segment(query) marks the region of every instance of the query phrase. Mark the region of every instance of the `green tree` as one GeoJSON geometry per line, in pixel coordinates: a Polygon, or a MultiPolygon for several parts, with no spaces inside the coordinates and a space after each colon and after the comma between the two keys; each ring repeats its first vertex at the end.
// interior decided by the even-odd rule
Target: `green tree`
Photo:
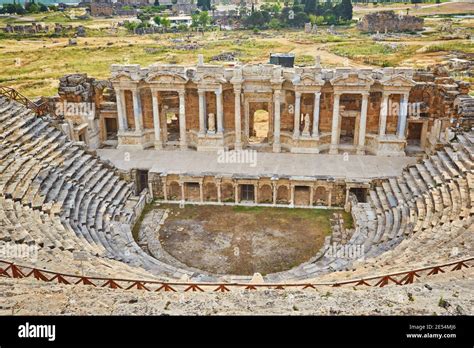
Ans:
{"type": "Polygon", "coordinates": [[[316,9],[316,0],[306,0],[304,8],[304,12],[307,12],[305,13],[310,14],[315,13],[316,9]]]}
{"type": "Polygon", "coordinates": [[[161,18],[161,24],[164,28],[168,29],[171,25],[171,24],[170,20],[166,17],[162,17],[164,18],[161,18]]]}
{"type": "Polygon", "coordinates": [[[199,13],[199,24],[204,28],[206,28],[210,23],[210,17],[208,12],[206,11],[201,11],[203,12],[199,13]]]}
{"type": "Polygon", "coordinates": [[[161,23],[161,18],[160,16],[156,16],[153,18],[153,22],[154,21],[156,25],[160,25],[161,23]]]}
{"type": "Polygon", "coordinates": [[[252,28],[263,28],[270,22],[271,18],[270,14],[266,11],[261,11],[257,10],[254,12],[244,20],[245,27],[246,26],[252,28]]]}
{"type": "Polygon", "coordinates": [[[351,1],[352,0],[342,0],[342,1],[338,7],[339,16],[344,20],[352,20],[353,14],[353,7],[351,1]]]}
{"type": "Polygon", "coordinates": [[[39,7],[35,2],[34,0],[26,4],[25,9],[28,13],[38,13],[40,12],[40,8],[39,7]]]}
{"type": "Polygon", "coordinates": [[[272,18],[268,24],[269,28],[275,30],[281,28],[282,25],[281,25],[280,21],[276,18],[272,18]]]}
{"type": "Polygon", "coordinates": [[[199,27],[199,13],[195,13],[191,15],[192,22],[191,25],[192,28],[196,28],[199,27]]]}
{"type": "Polygon", "coordinates": [[[295,27],[303,27],[305,23],[308,23],[309,21],[309,15],[304,12],[299,12],[294,15],[294,18],[289,21],[290,26],[295,27]]]}

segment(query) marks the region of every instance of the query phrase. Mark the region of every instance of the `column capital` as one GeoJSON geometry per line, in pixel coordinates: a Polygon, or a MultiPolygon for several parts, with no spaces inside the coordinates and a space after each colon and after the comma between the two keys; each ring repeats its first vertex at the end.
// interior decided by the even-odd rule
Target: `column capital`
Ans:
{"type": "Polygon", "coordinates": [[[206,92],[206,90],[200,89],[198,87],[198,95],[201,96],[205,94],[206,92]]]}
{"type": "Polygon", "coordinates": [[[361,92],[361,94],[364,98],[368,98],[370,94],[370,92],[368,91],[365,91],[361,92]]]}
{"type": "Polygon", "coordinates": [[[233,90],[235,94],[240,94],[242,91],[241,87],[235,87],[235,85],[233,90]]]}
{"type": "Polygon", "coordinates": [[[222,88],[219,88],[214,91],[214,92],[216,95],[220,95],[224,93],[223,92],[222,88]]]}
{"type": "Polygon", "coordinates": [[[322,91],[315,91],[314,94],[316,97],[320,97],[322,93],[320,92],[322,91]]]}
{"type": "Polygon", "coordinates": [[[344,93],[341,91],[335,91],[333,92],[334,96],[334,97],[338,97],[338,98],[344,93]]]}
{"type": "Polygon", "coordinates": [[[388,98],[392,93],[388,91],[383,91],[382,93],[382,97],[384,98],[388,98]]]}
{"type": "Polygon", "coordinates": [[[281,95],[281,90],[279,89],[275,89],[274,88],[273,93],[276,97],[277,94],[278,96],[281,95]]]}
{"type": "Polygon", "coordinates": [[[303,92],[297,91],[295,91],[295,96],[299,98],[301,97],[302,93],[303,92]]]}

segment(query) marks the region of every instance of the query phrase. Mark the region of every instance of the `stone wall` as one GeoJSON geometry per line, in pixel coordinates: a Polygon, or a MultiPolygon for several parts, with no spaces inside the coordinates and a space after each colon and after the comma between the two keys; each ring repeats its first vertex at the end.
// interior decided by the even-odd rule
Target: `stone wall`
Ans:
{"type": "Polygon", "coordinates": [[[90,148],[94,149],[98,147],[101,141],[100,136],[101,127],[100,118],[100,111],[104,108],[103,103],[115,102],[115,98],[111,89],[111,84],[105,80],[98,80],[88,77],[87,74],[71,74],[63,76],[60,80],[58,90],[58,96],[51,99],[52,106],[55,114],[58,119],[63,121],[71,139],[77,141],[84,141],[90,148]]]}
{"type": "MultiPolygon", "coordinates": [[[[463,83],[454,80],[441,68],[434,68],[428,72],[403,68],[363,69],[339,68],[335,69],[324,69],[317,67],[285,68],[269,65],[249,65],[230,67],[199,64],[195,68],[175,65],[154,65],[146,69],[135,65],[113,66],[111,82],[115,89],[123,90],[124,108],[123,116],[126,128],[119,137],[119,145],[139,144],[161,148],[166,147],[168,141],[174,140],[168,145],[186,147],[207,151],[225,147],[232,148],[237,141],[235,130],[236,89],[240,95],[240,113],[241,137],[243,146],[248,145],[247,133],[251,136],[254,129],[253,119],[255,110],[265,110],[269,113],[268,122],[268,144],[278,151],[275,143],[280,143],[284,151],[313,153],[324,152],[339,145],[341,136],[349,135],[343,145],[352,145],[352,151],[391,155],[404,155],[404,143],[410,122],[422,123],[424,137],[429,135],[435,119],[442,119],[441,131],[448,127],[451,118],[456,116],[454,102],[457,96],[465,94],[468,89],[463,83]],[[300,120],[295,131],[295,110],[298,97],[300,102],[299,116],[308,115],[311,128],[315,121],[315,110],[319,110],[318,136],[312,128],[309,136],[303,137],[304,121],[300,120]],[[179,121],[174,123],[173,139],[168,140],[166,113],[173,113],[178,120],[180,106],[179,91],[184,91],[184,127],[179,121]],[[222,114],[223,134],[205,133],[212,113],[219,122],[218,97],[222,99],[222,114]],[[156,95],[161,129],[157,145],[153,116],[152,95],[156,95]],[[275,139],[275,90],[280,94],[280,139],[275,139]],[[133,92],[140,96],[139,111],[143,126],[140,132],[136,132],[133,92]],[[339,94],[340,116],[339,125],[333,123],[335,94],[339,94]],[[202,91],[204,97],[203,112],[204,132],[200,130],[200,100],[199,95],[202,91]],[[363,101],[367,97],[365,130],[361,128],[363,101]],[[405,123],[401,114],[404,98],[410,106],[405,123]],[[386,102],[388,106],[386,121],[383,126],[382,106],[386,102]],[[137,134],[144,134],[149,130],[148,141],[137,139],[137,134]],[[320,93],[319,103],[315,96],[320,93]],[[185,133],[186,139],[180,139],[185,133]]],[[[425,142],[421,141],[419,145],[424,150],[425,142]]]]}
{"type": "Polygon", "coordinates": [[[372,33],[381,32],[392,32],[415,31],[419,31],[423,30],[424,19],[419,17],[404,15],[398,15],[393,11],[379,11],[381,12],[376,12],[365,15],[358,24],[359,30],[372,33]]]}

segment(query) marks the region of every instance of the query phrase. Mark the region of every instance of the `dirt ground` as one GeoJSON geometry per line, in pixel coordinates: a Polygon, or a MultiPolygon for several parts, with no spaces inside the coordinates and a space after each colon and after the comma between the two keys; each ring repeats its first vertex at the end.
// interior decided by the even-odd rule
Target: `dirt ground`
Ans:
{"type": "Polygon", "coordinates": [[[206,206],[187,206],[180,208],[175,205],[164,205],[172,211],[160,231],[160,240],[165,250],[186,265],[217,274],[227,274],[250,275],[256,272],[263,274],[286,270],[306,261],[314,256],[324,243],[324,237],[330,234],[330,216],[334,211],[329,210],[252,207],[206,206]]]}

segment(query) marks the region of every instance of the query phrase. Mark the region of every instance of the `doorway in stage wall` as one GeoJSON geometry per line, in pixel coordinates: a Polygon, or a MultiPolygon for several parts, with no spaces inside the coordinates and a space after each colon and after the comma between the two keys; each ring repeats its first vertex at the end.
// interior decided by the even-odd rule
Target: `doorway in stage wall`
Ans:
{"type": "Polygon", "coordinates": [[[245,119],[244,128],[246,145],[259,151],[271,151],[271,144],[273,140],[272,106],[269,98],[265,97],[261,97],[257,98],[253,98],[246,101],[245,108],[245,119]]]}
{"type": "Polygon", "coordinates": [[[142,192],[145,188],[148,188],[148,170],[142,170],[138,169],[136,175],[136,184],[137,192],[138,194],[142,192]]]}
{"type": "Polygon", "coordinates": [[[268,111],[262,110],[256,110],[250,117],[249,142],[250,145],[259,144],[264,144],[269,142],[269,115],[268,111]]]}
{"type": "Polygon", "coordinates": [[[350,193],[354,194],[356,197],[358,202],[361,203],[366,203],[367,201],[367,191],[369,191],[365,188],[350,188],[350,193]]]}
{"type": "Polygon", "coordinates": [[[179,145],[180,137],[179,105],[179,96],[177,92],[171,91],[164,92],[160,92],[160,97],[161,99],[159,103],[160,107],[160,116],[163,115],[166,121],[164,125],[163,134],[164,132],[164,142],[168,145],[179,145]]]}
{"type": "Polygon", "coordinates": [[[171,111],[172,110],[167,110],[165,113],[167,129],[167,140],[170,142],[179,142],[180,136],[180,130],[179,119],[178,115],[175,110],[171,111]]]}
{"type": "Polygon", "coordinates": [[[344,116],[344,114],[341,118],[340,141],[340,145],[354,145],[355,143],[356,120],[356,117],[351,115],[352,116],[344,116]]]}
{"type": "Polygon", "coordinates": [[[407,145],[410,146],[418,146],[418,148],[421,144],[421,138],[423,123],[419,122],[409,122],[408,124],[407,145]]]}
{"type": "Polygon", "coordinates": [[[414,155],[418,154],[423,151],[422,148],[422,144],[423,124],[422,122],[408,121],[407,134],[407,144],[404,152],[408,155],[414,155]]]}
{"type": "Polygon", "coordinates": [[[117,125],[117,119],[115,118],[105,118],[105,126],[106,140],[117,140],[117,130],[118,132],[117,125]]]}

